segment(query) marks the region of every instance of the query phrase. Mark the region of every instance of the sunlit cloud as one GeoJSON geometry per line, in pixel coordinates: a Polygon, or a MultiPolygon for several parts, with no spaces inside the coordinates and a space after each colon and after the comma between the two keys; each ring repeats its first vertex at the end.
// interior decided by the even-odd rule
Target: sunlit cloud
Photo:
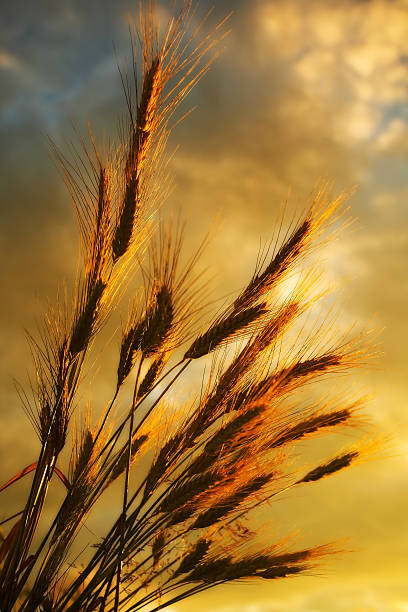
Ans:
{"type": "MultiPolygon", "coordinates": [[[[367,410],[381,429],[397,438],[389,459],[355,469],[337,484],[316,488],[312,502],[302,498],[302,517],[298,515],[294,497],[275,507],[273,530],[295,525],[316,540],[333,537],[350,536],[354,554],[338,561],[330,575],[303,582],[258,585],[249,592],[237,585],[233,595],[208,600],[198,597],[169,611],[211,610],[215,612],[392,612],[408,612],[405,571],[408,565],[405,517],[408,510],[406,487],[407,416],[406,339],[408,335],[408,206],[408,3],[402,0],[333,1],[319,0],[256,0],[244,3],[226,0],[215,4],[215,20],[232,8],[231,33],[220,56],[191,99],[198,108],[174,133],[172,143],[180,146],[171,164],[177,184],[170,202],[190,213],[189,246],[194,247],[215,219],[222,219],[204,261],[214,273],[213,289],[217,298],[238,290],[252,273],[260,245],[269,242],[283,201],[289,212],[304,204],[321,177],[334,181],[333,193],[358,185],[349,203],[356,222],[325,252],[326,279],[342,288],[336,303],[344,330],[354,323],[381,328],[381,357],[374,371],[356,373],[357,384],[377,396],[367,410]]],[[[71,139],[70,121],[84,125],[89,118],[97,134],[115,134],[123,103],[111,39],[117,43],[120,59],[128,48],[127,14],[137,8],[135,0],[107,4],[108,16],[94,13],[94,2],[58,2],[52,12],[27,0],[25,20],[35,35],[23,36],[20,12],[11,13],[10,24],[0,26],[4,42],[0,50],[0,70],[8,86],[1,92],[0,126],[3,144],[0,165],[4,185],[0,253],[7,266],[3,282],[1,356],[4,399],[2,411],[2,463],[4,471],[11,470],[13,452],[30,464],[32,449],[20,432],[30,433],[14,393],[12,378],[22,359],[27,357],[21,327],[33,325],[40,308],[36,296],[54,295],[57,277],[73,275],[70,265],[74,231],[68,200],[47,156],[44,134],[71,139]]],[[[161,21],[166,21],[171,1],[160,2],[161,21]]],[[[201,1],[202,13],[213,3],[201,1]]]]}
{"type": "Polygon", "coordinates": [[[11,53],[5,50],[0,49],[0,70],[18,70],[20,66],[20,63],[17,57],[11,53]]]}

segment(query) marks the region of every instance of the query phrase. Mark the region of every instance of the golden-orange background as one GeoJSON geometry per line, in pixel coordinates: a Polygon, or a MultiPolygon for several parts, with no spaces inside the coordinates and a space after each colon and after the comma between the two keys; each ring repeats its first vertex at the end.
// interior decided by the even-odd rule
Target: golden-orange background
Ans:
{"type": "MultiPolygon", "coordinates": [[[[271,237],[281,202],[288,197],[293,207],[304,202],[320,178],[332,179],[335,192],[358,185],[349,203],[357,223],[325,251],[327,276],[343,288],[336,301],[345,326],[356,320],[359,327],[383,329],[380,337],[382,353],[374,370],[358,370],[348,384],[373,394],[365,409],[373,424],[370,431],[394,438],[382,457],[317,484],[314,489],[287,497],[282,508],[270,512],[265,537],[274,537],[283,529],[298,529],[309,544],[350,536],[347,546],[353,551],[310,575],[271,583],[225,586],[179,605],[175,610],[234,612],[408,612],[407,462],[408,340],[408,2],[404,0],[224,0],[215,3],[212,24],[233,10],[230,35],[222,44],[224,51],[191,95],[185,108],[198,107],[177,129],[170,142],[180,147],[171,163],[177,184],[170,203],[189,210],[190,246],[201,237],[219,210],[224,223],[208,249],[205,262],[215,271],[215,295],[238,289],[251,274],[260,242],[271,237]]],[[[120,58],[128,52],[127,13],[137,11],[137,0],[37,0],[19,0],[1,5],[0,36],[1,225],[0,234],[1,297],[0,368],[0,481],[4,481],[34,459],[39,445],[22,410],[12,379],[24,380],[30,362],[22,328],[33,329],[43,310],[46,296],[55,297],[58,281],[74,277],[77,249],[76,230],[68,196],[49,153],[46,133],[61,145],[72,137],[71,122],[82,126],[88,118],[98,136],[115,133],[116,120],[124,108],[112,44],[114,39],[120,58]]],[[[22,503],[23,484],[0,500],[0,520],[22,503]]],[[[102,382],[94,394],[103,397],[107,386],[102,382]]],[[[213,3],[200,0],[200,15],[213,3]]],[[[171,2],[158,3],[164,17],[171,2]]]]}

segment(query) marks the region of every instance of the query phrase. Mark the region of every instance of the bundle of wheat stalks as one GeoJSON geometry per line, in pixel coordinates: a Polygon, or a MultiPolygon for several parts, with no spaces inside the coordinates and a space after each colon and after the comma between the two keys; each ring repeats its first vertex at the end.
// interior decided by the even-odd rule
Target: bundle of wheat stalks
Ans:
{"type": "Polygon", "coordinates": [[[200,249],[183,267],[180,262],[182,232],[154,219],[168,182],[164,153],[174,110],[212,62],[206,53],[224,35],[219,27],[196,43],[199,27],[191,32],[195,16],[189,3],[184,3],[160,37],[150,5],[143,6],[133,43],[133,74],[122,73],[128,113],[117,146],[101,152],[96,146],[74,165],[60,155],[79,221],[82,247],[80,272],[72,301],[67,298],[54,312],[48,312],[39,339],[30,338],[35,370],[30,392],[20,394],[42,444],[37,461],[6,483],[3,490],[31,471],[32,482],[24,509],[1,523],[12,526],[0,542],[0,610],[52,611],[158,610],[191,595],[226,582],[247,579],[271,580],[291,576],[314,567],[319,558],[335,551],[332,544],[297,550],[277,535],[261,547],[254,532],[241,521],[249,511],[289,489],[317,481],[349,466],[358,459],[362,451],[354,446],[301,473],[288,460],[298,441],[354,422],[360,401],[341,402],[295,399],[292,393],[321,375],[349,367],[361,359],[361,343],[341,340],[322,343],[324,328],[292,335],[298,321],[316,302],[314,273],[306,273],[285,296],[278,291],[309,254],[326,240],[327,230],[338,216],[342,196],[330,202],[326,188],[319,191],[304,213],[260,260],[247,286],[197,336],[198,317],[206,290],[196,266],[200,249]],[[116,387],[96,426],[77,397],[85,362],[93,341],[117,303],[131,272],[143,271],[144,297],[135,303],[122,333],[117,360],[116,387]],[[72,560],[71,547],[88,514],[113,483],[122,483],[117,508],[109,506],[115,522],[84,559],[72,560]],[[191,363],[201,359],[212,364],[195,399],[178,407],[172,388],[191,363]],[[63,481],[67,491],[51,522],[44,527],[44,509],[53,474],[63,481]],[[71,426],[74,431],[69,471],[65,469],[63,453],[71,426]]]}

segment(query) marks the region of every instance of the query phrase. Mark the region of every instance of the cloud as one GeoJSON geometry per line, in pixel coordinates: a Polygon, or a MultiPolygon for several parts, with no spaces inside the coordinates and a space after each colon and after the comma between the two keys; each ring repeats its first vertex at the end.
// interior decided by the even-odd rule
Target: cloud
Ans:
{"type": "Polygon", "coordinates": [[[383,118],[398,105],[406,101],[406,84],[408,77],[408,69],[406,41],[408,37],[408,22],[406,18],[406,5],[402,2],[335,3],[309,2],[305,11],[298,10],[298,2],[279,3],[260,2],[258,10],[259,29],[263,32],[264,44],[277,52],[282,60],[286,61],[289,70],[294,70],[302,88],[319,101],[336,108],[336,114],[333,118],[336,136],[350,146],[374,140],[381,135],[383,118]]]}
{"type": "Polygon", "coordinates": [[[20,62],[18,58],[14,54],[10,53],[6,50],[0,48],[0,70],[8,70],[15,71],[20,68],[20,62]]]}
{"type": "MultiPolygon", "coordinates": [[[[224,222],[208,251],[206,263],[219,275],[215,280],[219,296],[238,289],[251,276],[261,239],[270,240],[281,203],[288,199],[288,215],[303,205],[321,176],[335,180],[334,193],[357,183],[359,188],[351,200],[351,215],[359,218],[353,232],[346,232],[327,254],[328,276],[346,286],[340,300],[344,323],[357,319],[359,325],[378,320],[386,355],[372,374],[355,374],[366,390],[376,389],[377,399],[367,410],[386,431],[395,432],[398,449],[406,449],[406,352],[408,287],[406,277],[408,254],[407,159],[408,6],[404,1],[257,0],[216,3],[214,22],[233,7],[232,31],[225,43],[225,50],[185,106],[199,106],[172,135],[171,143],[181,146],[172,163],[177,185],[170,203],[190,210],[189,245],[192,249],[221,208],[224,222]]],[[[4,297],[1,304],[2,425],[1,459],[5,476],[11,472],[15,455],[30,464],[36,440],[30,448],[26,441],[30,433],[13,389],[12,378],[26,357],[21,326],[31,327],[42,311],[36,296],[54,295],[58,278],[73,278],[77,248],[69,201],[49,161],[43,135],[47,131],[61,143],[70,137],[70,120],[83,124],[88,117],[98,134],[116,132],[116,119],[124,107],[110,39],[116,40],[120,53],[128,49],[125,14],[136,6],[134,0],[102,3],[96,0],[50,3],[48,1],[8,3],[0,30],[2,41],[0,64],[3,80],[0,167],[4,187],[1,207],[0,256],[4,297]],[[17,6],[25,5],[24,21],[17,6]]],[[[332,487],[317,488],[311,503],[302,498],[302,517],[293,498],[272,509],[277,532],[285,518],[317,539],[337,533],[350,535],[354,546],[364,548],[365,553],[339,563],[342,585],[334,571],[328,576],[255,586],[249,595],[240,587],[217,596],[207,608],[224,612],[348,612],[403,612],[407,605],[403,571],[407,561],[402,534],[408,502],[402,494],[407,464],[392,457],[387,464],[373,463],[338,480],[332,487]]],[[[214,3],[210,0],[199,3],[203,12],[214,3]]],[[[179,610],[201,605],[197,598],[179,610]]],[[[164,14],[171,1],[162,3],[164,14]]]]}

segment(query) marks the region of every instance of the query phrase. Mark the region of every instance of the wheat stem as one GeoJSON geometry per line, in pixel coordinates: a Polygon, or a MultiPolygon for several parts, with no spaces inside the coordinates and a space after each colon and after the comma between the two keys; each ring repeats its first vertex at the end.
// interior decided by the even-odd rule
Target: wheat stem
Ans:
{"type": "Polygon", "coordinates": [[[120,589],[122,562],[122,557],[124,545],[125,532],[126,514],[128,495],[131,457],[133,430],[135,408],[135,404],[140,375],[143,362],[143,357],[141,357],[139,363],[134,388],[129,426],[128,445],[128,452],[125,477],[121,525],[120,543],[118,555],[117,568],[117,574],[114,610],[117,612],[119,608],[120,589]]]}

